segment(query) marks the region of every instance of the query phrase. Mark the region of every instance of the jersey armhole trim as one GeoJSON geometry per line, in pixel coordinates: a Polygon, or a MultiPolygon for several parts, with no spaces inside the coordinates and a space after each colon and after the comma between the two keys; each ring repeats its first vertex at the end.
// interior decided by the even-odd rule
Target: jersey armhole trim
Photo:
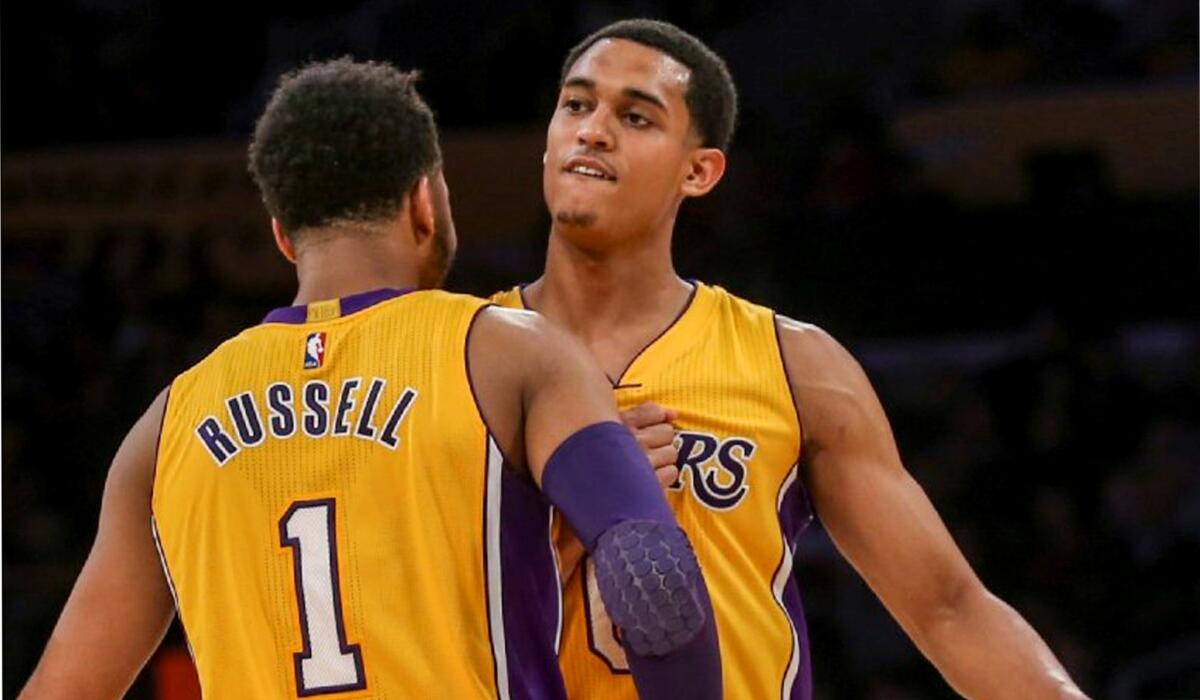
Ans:
{"type": "Polygon", "coordinates": [[[471,336],[475,328],[476,322],[483,311],[493,307],[502,308],[492,302],[487,302],[474,311],[467,327],[463,342],[463,357],[464,369],[473,405],[489,439],[493,442],[504,463],[514,465],[518,464],[511,460],[495,438],[496,434],[488,422],[475,388],[472,370],[469,357],[469,351],[471,336]]]}
{"type": "Polygon", "coordinates": [[[805,451],[806,439],[799,401],[796,396],[783,347],[783,343],[780,328],[780,317],[778,313],[772,312],[773,329],[781,366],[796,419],[796,424],[798,432],[799,446],[795,463],[799,466],[805,457],[805,451]]]}
{"type": "Polygon", "coordinates": [[[166,395],[163,404],[163,408],[158,431],[155,442],[154,459],[152,470],[151,493],[151,510],[153,518],[154,505],[156,501],[158,490],[158,483],[159,463],[163,438],[165,433],[165,428],[170,407],[170,402],[172,397],[173,381],[166,386],[165,391],[166,395]]]}
{"type": "Polygon", "coordinates": [[[183,631],[184,640],[188,653],[194,665],[197,659],[183,620],[183,615],[177,590],[167,561],[165,549],[162,544],[155,513],[155,506],[158,488],[159,461],[161,457],[161,448],[171,401],[174,381],[165,388],[166,394],[158,433],[155,444],[154,462],[152,470],[150,527],[153,542],[160,561],[161,569],[175,608],[175,614],[183,631]]]}

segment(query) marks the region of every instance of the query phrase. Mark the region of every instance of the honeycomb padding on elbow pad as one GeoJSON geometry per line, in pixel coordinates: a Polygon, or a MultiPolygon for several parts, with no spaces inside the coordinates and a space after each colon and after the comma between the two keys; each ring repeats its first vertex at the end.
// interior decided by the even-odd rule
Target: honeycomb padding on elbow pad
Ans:
{"type": "Polygon", "coordinates": [[[692,640],[704,625],[706,618],[698,593],[699,566],[686,535],[676,525],[651,521],[626,521],[614,526],[601,535],[592,553],[600,594],[611,619],[620,629],[627,646],[639,656],[662,656],[677,650],[692,640]]]}

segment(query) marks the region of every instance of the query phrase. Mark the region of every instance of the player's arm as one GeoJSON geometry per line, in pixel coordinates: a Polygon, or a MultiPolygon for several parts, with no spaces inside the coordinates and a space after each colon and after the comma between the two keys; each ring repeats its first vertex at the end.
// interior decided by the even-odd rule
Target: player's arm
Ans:
{"type": "Polygon", "coordinates": [[[917,645],[958,693],[973,699],[1085,698],[1040,637],[1017,612],[987,590],[973,572],[923,491],[903,467],[886,416],[864,371],[844,348],[819,328],[780,318],[780,339],[804,433],[806,481],[819,516],[840,551],[846,556],[917,645]]]}
{"type": "MultiPolygon", "coordinates": [[[[646,402],[619,413],[621,422],[632,431],[635,439],[649,459],[659,485],[665,490],[679,478],[679,471],[676,464],[678,451],[674,443],[675,429],[673,423],[678,413],[654,403],[646,402]]],[[[572,575],[586,554],[582,544],[567,523],[558,522],[555,534],[555,546],[557,550],[560,574],[564,587],[570,584],[572,575]]]]}
{"type": "Polygon", "coordinates": [[[174,613],[172,599],[161,567],[151,530],[151,498],[156,444],[166,402],[165,390],[133,427],[116,453],[107,478],[96,540],[39,663],[20,696],[21,700],[117,698],[124,694],[162,638],[174,613]]]}
{"type": "Polygon", "coordinates": [[[689,543],[668,506],[648,460],[631,431],[619,422],[609,382],[581,344],[534,313],[489,307],[478,315],[468,342],[468,364],[481,410],[506,457],[528,472],[570,524],[595,562],[599,587],[605,606],[622,632],[633,677],[641,698],[718,698],[721,693],[721,668],[714,618],[704,581],[689,543]]]}

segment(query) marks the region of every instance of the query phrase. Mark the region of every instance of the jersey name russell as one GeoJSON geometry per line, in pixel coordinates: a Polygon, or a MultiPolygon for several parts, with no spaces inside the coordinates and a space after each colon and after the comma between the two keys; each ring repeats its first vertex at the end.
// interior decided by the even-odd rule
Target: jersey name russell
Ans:
{"type": "Polygon", "coordinates": [[[394,451],[399,446],[399,429],[419,393],[411,387],[405,387],[391,404],[382,404],[381,399],[387,383],[383,378],[373,377],[368,380],[356,377],[346,379],[337,388],[322,380],[309,380],[301,385],[278,381],[268,385],[261,396],[249,391],[240,392],[224,399],[225,416],[208,415],[195,426],[195,435],[219,468],[223,467],[243,449],[261,446],[268,439],[288,439],[300,432],[309,438],[354,437],[374,442],[394,451]]]}

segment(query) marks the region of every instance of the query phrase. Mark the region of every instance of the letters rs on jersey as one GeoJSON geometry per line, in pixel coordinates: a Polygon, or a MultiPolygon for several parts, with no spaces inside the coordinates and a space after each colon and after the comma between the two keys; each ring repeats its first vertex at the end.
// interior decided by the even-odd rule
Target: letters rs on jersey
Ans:
{"type": "Polygon", "coordinates": [[[443,293],[382,291],[272,312],[265,323],[243,332],[172,382],[159,446],[152,505],[156,534],[206,698],[279,698],[324,695],[381,698],[438,697],[491,699],[565,696],[554,649],[559,627],[559,587],[550,537],[550,509],[527,478],[505,470],[474,403],[464,359],[469,326],[485,300],[443,293]]]}
{"type": "Polygon", "coordinates": [[[748,438],[735,436],[723,440],[711,434],[684,430],[677,433],[674,443],[678,450],[677,465],[680,471],[680,477],[670,488],[675,491],[684,488],[683,480],[687,479],[692,494],[698,501],[713,509],[724,510],[736,507],[748,492],[747,466],[756,449],[754,442],[748,438]]]}
{"type": "MultiPolygon", "coordinates": [[[[720,288],[698,283],[692,299],[678,320],[636,358],[617,383],[616,398],[622,410],[650,400],[678,411],[679,480],[668,489],[668,499],[691,540],[705,574],[716,615],[723,663],[724,693],[727,698],[811,698],[807,637],[796,583],[792,577],[792,542],[812,517],[796,471],[801,440],[799,423],[782,361],[772,312],[732,296],[720,288]]],[[[565,583],[563,646],[560,659],[570,697],[595,700],[637,700],[622,648],[598,594],[587,558],[565,583]]],[[[520,292],[516,289],[493,296],[497,303],[522,308],[520,292]]]]}

